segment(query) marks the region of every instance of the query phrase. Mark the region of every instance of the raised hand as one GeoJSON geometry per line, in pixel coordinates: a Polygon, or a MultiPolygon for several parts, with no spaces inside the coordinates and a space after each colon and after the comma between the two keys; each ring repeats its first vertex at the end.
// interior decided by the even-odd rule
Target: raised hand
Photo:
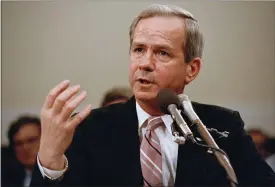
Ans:
{"type": "Polygon", "coordinates": [[[70,145],[76,128],[89,114],[91,110],[91,105],[88,105],[77,114],[72,117],[71,116],[73,112],[81,103],[85,99],[87,95],[86,91],[80,91],[80,85],[69,86],[71,82],[67,80],[62,82],[56,86],[51,90],[47,96],[43,106],[41,110],[41,126],[42,124],[41,136],[39,152],[39,160],[41,165],[49,169],[56,170],[62,170],[64,167],[64,160],[63,155],[70,145]]]}

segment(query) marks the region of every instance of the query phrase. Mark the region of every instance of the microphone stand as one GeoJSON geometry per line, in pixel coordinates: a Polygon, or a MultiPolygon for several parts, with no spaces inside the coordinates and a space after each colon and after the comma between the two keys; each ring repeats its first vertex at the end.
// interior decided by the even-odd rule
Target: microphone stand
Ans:
{"type": "Polygon", "coordinates": [[[195,120],[196,127],[198,131],[206,143],[212,148],[216,148],[214,149],[213,149],[213,153],[216,157],[221,166],[226,170],[228,177],[229,181],[230,179],[230,184],[232,187],[236,187],[238,183],[237,180],[236,174],[235,174],[234,170],[231,165],[229,159],[228,159],[226,154],[222,151],[218,151],[216,150],[221,150],[216,143],[212,137],[203,123],[199,120],[195,120]]]}
{"type": "MultiPolygon", "coordinates": [[[[195,120],[193,125],[196,127],[201,136],[207,144],[208,146],[203,145],[193,141],[192,142],[200,146],[206,147],[212,150],[213,153],[217,159],[219,163],[225,170],[227,174],[227,176],[230,182],[230,186],[232,187],[236,187],[238,183],[236,175],[225,152],[219,148],[209,132],[207,131],[211,131],[214,132],[222,137],[226,137],[228,136],[228,132],[220,132],[215,129],[207,129],[205,125],[199,120],[195,120]]],[[[171,127],[174,142],[175,142],[179,144],[184,144],[186,140],[183,136],[180,136],[180,134],[175,128],[175,124],[173,123],[171,127]]],[[[181,131],[180,127],[177,129],[181,131]]],[[[182,131],[181,134],[183,133],[182,131]]]]}

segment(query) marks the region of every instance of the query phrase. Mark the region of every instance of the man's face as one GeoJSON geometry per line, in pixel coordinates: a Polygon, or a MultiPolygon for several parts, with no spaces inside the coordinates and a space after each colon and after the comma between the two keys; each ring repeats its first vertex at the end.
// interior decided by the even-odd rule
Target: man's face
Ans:
{"type": "Polygon", "coordinates": [[[182,93],[185,84],[187,84],[186,76],[188,71],[188,65],[184,60],[184,53],[182,48],[184,41],[184,23],[182,19],[175,17],[151,17],[153,18],[142,19],[138,24],[134,32],[130,55],[131,62],[129,79],[134,94],[137,100],[141,100],[146,101],[155,99],[158,93],[161,88],[172,88],[177,94],[182,93]]]}
{"type": "Polygon", "coordinates": [[[15,153],[17,158],[20,162],[22,164],[27,168],[32,168],[35,163],[37,154],[39,149],[40,135],[40,127],[35,124],[29,123],[31,124],[26,124],[22,126],[19,130],[14,136],[14,143],[15,153]]]}

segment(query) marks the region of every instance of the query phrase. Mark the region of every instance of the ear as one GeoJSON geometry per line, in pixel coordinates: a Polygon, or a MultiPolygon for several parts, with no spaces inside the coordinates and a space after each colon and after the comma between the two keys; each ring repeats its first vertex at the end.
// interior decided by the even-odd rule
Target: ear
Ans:
{"type": "Polygon", "coordinates": [[[186,69],[185,84],[186,85],[193,81],[196,78],[200,71],[201,65],[201,59],[198,57],[194,59],[188,63],[187,64],[186,69]]]}

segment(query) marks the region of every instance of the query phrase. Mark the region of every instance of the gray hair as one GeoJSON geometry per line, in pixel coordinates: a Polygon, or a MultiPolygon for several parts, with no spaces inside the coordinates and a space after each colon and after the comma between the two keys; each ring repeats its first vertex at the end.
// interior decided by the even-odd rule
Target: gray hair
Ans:
{"type": "Polygon", "coordinates": [[[185,58],[185,62],[189,62],[193,60],[193,59],[197,57],[201,58],[203,53],[203,49],[204,43],[203,36],[200,30],[200,28],[198,22],[193,16],[190,12],[179,7],[171,5],[171,6],[166,5],[154,4],[153,4],[142,10],[140,14],[134,19],[130,27],[129,35],[130,37],[130,48],[132,45],[133,39],[133,35],[138,24],[140,20],[156,16],[176,16],[183,19],[185,24],[185,36],[183,45],[183,49],[185,58]]]}

